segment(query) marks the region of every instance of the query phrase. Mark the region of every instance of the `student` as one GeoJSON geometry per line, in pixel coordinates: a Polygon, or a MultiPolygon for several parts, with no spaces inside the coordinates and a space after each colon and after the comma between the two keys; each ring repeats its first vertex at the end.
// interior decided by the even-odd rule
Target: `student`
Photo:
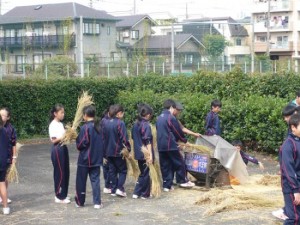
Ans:
{"type": "Polygon", "coordinates": [[[178,180],[180,187],[187,187],[185,188],[193,187],[195,184],[189,181],[186,176],[185,163],[182,156],[179,151],[178,145],[177,141],[188,142],[184,135],[177,120],[173,115],[176,105],[174,101],[168,98],[163,104],[164,109],[161,114],[157,119],[156,125],[157,135],[157,144],[159,155],[159,159],[163,181],[163,190],[166,192],[173,190],[172,184],[174,172],[178,173],[177,174],[178,180]]]}
{"type": "Polygon", "coordinates": [[[221,101],[217,100],[213,100],[211,103],[211,111],[207,114],[205,122],[205,135],[211,135],[209,136],[216,135],[221,135],[220,120],[218,114],[221,110],[222,105],[221,101]]]}
{"type": "Polygon", "coordinates": [[[96,110],[95,106],[91,105],[84,107],[83,112],[83,118],[85,123],[80,129],[79,135],[76,140],[76,145],[79,152],[78,160],[77,164],[76,185],[76,194],[75,201],[77,207],[81,207],[85,205],[86,189],[86,183],[88,174],[90,179],[92,188],[94,209],[99,209],[103,207],[101,202],[100,189],[100,167],[103,163],[104,149],[104,142],[102,138],[101,120],[95,120],[96,110]]]}
{"type": "Polygon", "coordinates": [[[127,196],[125,191],[124,186],[126,180],[127,172],[127,168],[126,161],[121,154],[122,149],[127,148],[130,152],[130,144],[128,139],[127,130],[125,124],[121,119],[123,118],[124,114],[124,110],[122,106],[117,104],[110,106],[109,111],[110,120],[106,124],[105,131],[106,139],[107,137],[106,144],[106,154],[109,164],[109,172],[112,186],[111,195],[114,196],[126,197],[127,196]]]}
{"type": "Polygon", "coordinates": [[[200,133],[196,133],[190,130],[183,126],[179,120],[178,119],[178,118],[183,110],[184,109],[183,105],[179,102],[175,102],[176,106],[174,110],[173,115],[176,117],[181,128],[184,133],[191,135],[197,138],[198,137],[202,136],[201,135],[200,133]]]}
{"type": "Polygon", "coordinates": [[[145,104],[141,104],[138,108],[138,119],[134,124],[132,130],[132,137],[134,144],[134,156],[138,163],[140,171],[139,177],[136,183],[132,198],[136,199],[140,197],[143,199],[148,199],[150,196],[150,190],[151,184],[150,180],[149,167],[146,165],[153,163],[154,150],[153,149],[153,138],[151,128],[149,121],[153,115],[153,109],[149,105],[145,104]],[[150,159],[145,160],[144,155],[141,149],[143,146],[149,151],[150,155],[150,159]]]}
{"type": "Polygon", "coordinates": [[[49,132],[50,140],[53,144],[51,150],[51,158],[54,170],[54,181],[55,199],[55,203],[61,203],[66,204],[70,203],[70,199],[67,197],[68,193],[69,179],[70,173],[69,160],[69,156],[68,149],[66,145],[61,145],[62,139],[65,133],[64,127],[61,121],[64,119],[65,112],[63,104],[57,104],[50,110],[50,118],[51,122],[49,126],[49,132]]]}
{"type": "MultiPolygon", "coordinates": [[[[105,184],[104,183],[103,193],[107,194],[111,194],[111,180],[109,174],[109,165],[108,160],[104,158],[103,160],[103,164],[102,169],[103,167],[103,173],[105,184]]],[[[101,122],[101,126],[103,131],[102,134],[102,138],[104,141],[105,144],[107,137],[105,136],[105,132],[104,132],[106,124],[109,120],[109,108],[103,112],[101,122]]],[[[106,149],[105,145],[104,148],[105,149],[106,149]]]]}
{"type": "Polygon", "coordinates": [[[6,129],[4,127],[4,123],[0,117],[0,196],[2,200],[3,210],[3,214],[6,215],[10,214],[10,209],[8,206],[7,190],[6,181],[7,167],[8,163],[7,160],[9,156],[9,150],[10,152],[9,145],[9,138],[7,135],[6,129]]]}
{"type": "Polygon", "coordinates": [[[285,225],[290,224],[300,224],[300,162],[300,114],[295,114],[290,117],[289,123],[289,127],[291,131],[281,147],[279,154],[281,174],[281,180],[285,206],[284,208],[285,214],[287,217],[284,222],[285,225]]]}
{"type": "MultiPolygon", "coordinates": [[[[9,139],[9,146],[8,151],[9,149],[9,155],[7,159],[7,171],[11,165],[11,164],[16,163],[17,159],[16,152],[16,143],[17,137],[15,128],[12,125],[10,121],[11,117],[11,113],[9,108],[5,107],[4,107],[0,109],[0,113],[1,117],[2,120],[9,139]]],[[[9,203],[13,202],[8,198],[7,201],[9,203]]],[[[8,183],[6,180],[6,187],[8,190],[8,183]]],[[[2,200],[0,196],[0,204],[2,200]]]]}
{"type": "Polygon", "coordinates": [[[263,163],[259,162],[256,158],[251,156],[247,154],[243,151],[243,145],[241,141],[239,140],[234,140],[232,143],[232,145],[236,147],[236,148],[240,153],[243,160],[247,166],[249,161],[257,165],[262,169],[264,169],[263,163]]]}
{"type": "Polygon", "coordinates": [[[300,91],[299,89],[296,93],[296,98],[292,101],[289,103],[289,105],[297,107],[300,106],[300,91]]]}

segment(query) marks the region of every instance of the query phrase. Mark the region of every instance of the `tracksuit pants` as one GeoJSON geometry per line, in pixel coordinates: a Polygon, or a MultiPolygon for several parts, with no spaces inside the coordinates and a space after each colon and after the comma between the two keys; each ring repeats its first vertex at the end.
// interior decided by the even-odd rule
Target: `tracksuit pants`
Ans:
{"type": "Polygon", "coordinates": [[[104,164],[103,165],[103,174],[105,182],[105,188],[111,189],[112,188],[110,176],[109,171],[109,163],[108,161],[104,164]]]}
{"type": "Polygon", "coordinates": [[[177,181],[179,184],[187,182],[185,164],[184,160],[180,152],[178,151],[160,151],[159,154],[159,159],[160,165],[163,181],[163,188],[167,188],[170,189],[173,183],[174,174],[176,171],[177,177],[177,181]]]}
{"type": "Polygon", "coordinates": [[[285,205],[284,209],[285,213],[288,218],[284,221],[284,225],[296,225],[300,224],[300,205],[297,205],[297,206],[293,204],[294,198],[294,197],[293,193],[287,194],[284,193],[284,201],[285,205]]]}
{"type": "Polygon", "coordinates": [[[111,181],[112,187],[112,189],[111,193],[114,194],[115,194],[116,190],[118,189],[124,192],[125,191],[124,186],[126,179],[127,173],[127,169],[126,160],[121,157],[108,157],[109,165],[109,173],[111,181]]]}
{"type": "Polygon", "coordinates": [[[84,206],[85,202],[86,194],[86,188],[87,176],[89,175],[90,180],[92,188],[93,198],[93,204],[101,205],[100,185],[100,166],[90,167],[78,166],[77,168],[76,181],[76,193],[75,200],[77,205],[80,206],[84,206]]]}
{"type": "Polygon", "coordinates": [[[65,146],[61,146],[60,144],[56,144],[52,146],[51,153],[51,158],[54,170],[53,176],[54,178],[54,188],[55,194],[58,199],[62,200],[66,198],[68,194],[69,179],[70,175],[69,158],[68,148],[65,146]]]}
{"type": "Polygon", "coordinates": [[[138,164],[140,172],[140,174],[136,183],[135,188],[133,194],[137,195],[138,196],[148,198],[150,195],[150,186],[151,184],[150,179],[149,168],[147,165],[145,160],[138,160],[138,164]]]}

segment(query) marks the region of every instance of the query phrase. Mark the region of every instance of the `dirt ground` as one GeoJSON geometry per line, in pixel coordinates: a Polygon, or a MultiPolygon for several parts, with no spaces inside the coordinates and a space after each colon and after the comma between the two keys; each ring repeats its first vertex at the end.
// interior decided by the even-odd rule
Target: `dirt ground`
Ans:
{"type": "MultiPolygon", "coordinates": [[[[75,208],[74,201],[70,204],[66,205],[58,204],[54,203],[54,192],[52,175],[53,171],[50,156],[50,144],[46,143],[42,144],[27,144],[21,149],[18,161],[20,180],[18,184],[11,184],[9,188],[9,198],[13,201],[10,206],[12,214],[8,216],[0,215],[0,224],[71,224],[75,225],[80,224],[121,224],[125,225],[142,224],[226,224],[230,225],[241,224],[245,225],[256,224],[264,224],[266,225],[283,224],[271,216],[271,211],[278,208],[278,203],[275,199],[281,199],[281,191],[279,186],[273,191],[265,193],[274,199],[274,207],[268,208],[259,208],[244,210],[238,210],[218,213],[208,217],[202,216],[207,209],[207,205],[195,205],[195,202],[204,194],[209,190],[201,188],[186,190],[175,186],[174,192],[162,193],[161,198],[145,200],[131,198],[134,186],[133,179],[128,179],[125,187],[128,197],[124,198],[114,197],[102,194],[104,208],[99,210],[94,209],[92,203],[91,188],[89,182],[87,189],[88,190],[86,204],[85,208],[75,208]]],[[[248,170],[250,175],[265,174],[263,173],[276,174],[279,169],[275,157],[259,154],[255,156],[265,164],[265,170],[261,171],[256,165],[250,164],[248,170]]],[[[74,145],[69,146],[71,170],[69,194],[74,200],[76,166],[77,152],[74,145]]],[[[243,189],[243,185],[237,188],[243,189]]]]}

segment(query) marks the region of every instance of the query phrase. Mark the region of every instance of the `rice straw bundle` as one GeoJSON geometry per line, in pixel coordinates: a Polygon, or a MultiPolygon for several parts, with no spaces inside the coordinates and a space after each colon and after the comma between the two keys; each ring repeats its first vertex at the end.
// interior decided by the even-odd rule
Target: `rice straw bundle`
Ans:
{"type": "Polygon", "coordinates": [[[77,136],[77,132],[76,131],[82,121],[83,117],[83,108],[90,105],[94,104],[93,99],[92,101],[92,96],[91,96],[87,94],[89,93],[84,91],[80,97],[79,96],[78,101],[76,113],[71,127],[69,124],[66,128],[66,131],[61,143],[64,144],[62,145],[68,144],[73,140],[75,140],[77,136]]]}
{"type": "Polygon", "coordinates": [[[271,185],[276,186],[280,186],[281,184],[281,180],[280,175],[275,175],[265,174],[261,179],[257,181],[257,184],[261,184],[267,186],[271,185]]]}
{"type": "Polygon", "coordinates": [[[138,179],[140,173],[139,168],[136,161],[130,154],[127,148],[123,148],[121,152],[121,154],[126,161],[128,174],[133,177],[137,180],[137,177],[138,179]]]}
{"type": "Polygon", "coordinates": [[[282,206],[282,202],[278,199],[274,199],[273,195],[271,199],[269,195],[264,196],[251,193],[247,193],[234,190],[226,190],[210,189],[212,190],[202,195],[203,196],[194,204],[199,205],[207,205],[205,213],[204,211],[204,216],[210,216],[220,212],[236,210],[244,210],[256,208],[274,208],[282,206]]]}
{"type": "Polygon", "coordinates": [[[157,150],[157,131],[155,126],[151,124],[150,125],[152,133],[153,140],[152,138],[153,142],[153,146],[154,150],[157,150]]]}
{"type": "MultiPolygon", "coordinates": [[[[19,183],[19,175],[16,165],[16,163],[12,163],[10,167],[6,176],[6,180],[10,183],[15,182],[15,183],[19,183]]],[[[19,143],[16,143],[16,156],[18,156],[20,150],[23,145],[19,143]]]]}
{"type": "Polygon", "coordinates": [[[206,154],[210,155],[211,154],[211,150],[207,147],[202,145],[198,145],[189,143],[184,143],[180,142],[179,145],[181,147],[184,152],[199,153],[206,154]]]}
{"type": "MultiPolygon", "coordinates": [[[[151,182],[151,194],[155,197],[159,197],[161,194],[161,182],[160,171],[161,170],[157,171],[157,167],[155,167],[155,164],[151,163],[147,163],[148,169],[149,167],[149,171],[151,182]]],[[[141,151],[143,152],[145,160],[148,161],[149,161],[151,155],[148,149],[144,146],[142,146],[141,151]]]]}

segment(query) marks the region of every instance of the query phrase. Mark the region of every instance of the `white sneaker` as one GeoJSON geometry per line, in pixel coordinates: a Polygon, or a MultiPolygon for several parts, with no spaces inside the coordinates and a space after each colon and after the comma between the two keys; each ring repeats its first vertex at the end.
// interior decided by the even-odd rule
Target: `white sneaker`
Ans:
{"type": "Polygon", "coordinates": [[[138,199],[140,197],[138,195],[134,194],[132,196],[133,199],[138,199]]]}
{"type": "Polygon", "coordinates": [[[111,194],[111,189],[107,188],[104,188],[103,191],[103,193],[107,194],[111,194]]]}
{"type": "Polygon", "coordinates": [[[95,204],[94,207],[94,209],[99,209],[103,208],[103,204],[98,205],[100,204],[95,204]]]}
{"type": "Polygon", "coordinates": [[[174,187],[172,185],[170,189],[168,188],[163,188],[163,191],[166,192],[174,191],[174,187]]]}
{"type": "Polygon", "coordinates": [[[8,207],[4,208],[3,209],[3,214],[5,215],[9,215],[10,213],[10,208],[8,207]]]}
{"type": "Polygon", "coordinates": [[[119,189],[116,190],[116,195],[123,197],[127,197],[127,196],[126,192],[124,192],[119,189]]]}
{"type": "Polygon", "coordinates": [[[289,218],[284,214],[284,212],[282,208],[281,209],[274,211],[272,211],[272,215],[277,218],[284,221],[285,220],[289,218]]]}
{"type": "MultiPolygon", "coordinates": [[[[11,199],[7,198],[7,203],[9,204],[13,201],[11,199]]],[[[2,198],[0,196],[0,205],[2,202],[2,198]]]]}
{"type": "Polygon", "coordinates": [[[61,200],[56,197],[55,198],[55,203],[58,203],[67,204],[71,203],[70,199],[66,198],[62,200],[61,200]]]}
{"type": "Polygon", "coordinates": [[[192,182],[188,181],[188,182],[180,184],[180,187],[187,188],[191,188],[195,186],[196,185],[192,182]]]}

